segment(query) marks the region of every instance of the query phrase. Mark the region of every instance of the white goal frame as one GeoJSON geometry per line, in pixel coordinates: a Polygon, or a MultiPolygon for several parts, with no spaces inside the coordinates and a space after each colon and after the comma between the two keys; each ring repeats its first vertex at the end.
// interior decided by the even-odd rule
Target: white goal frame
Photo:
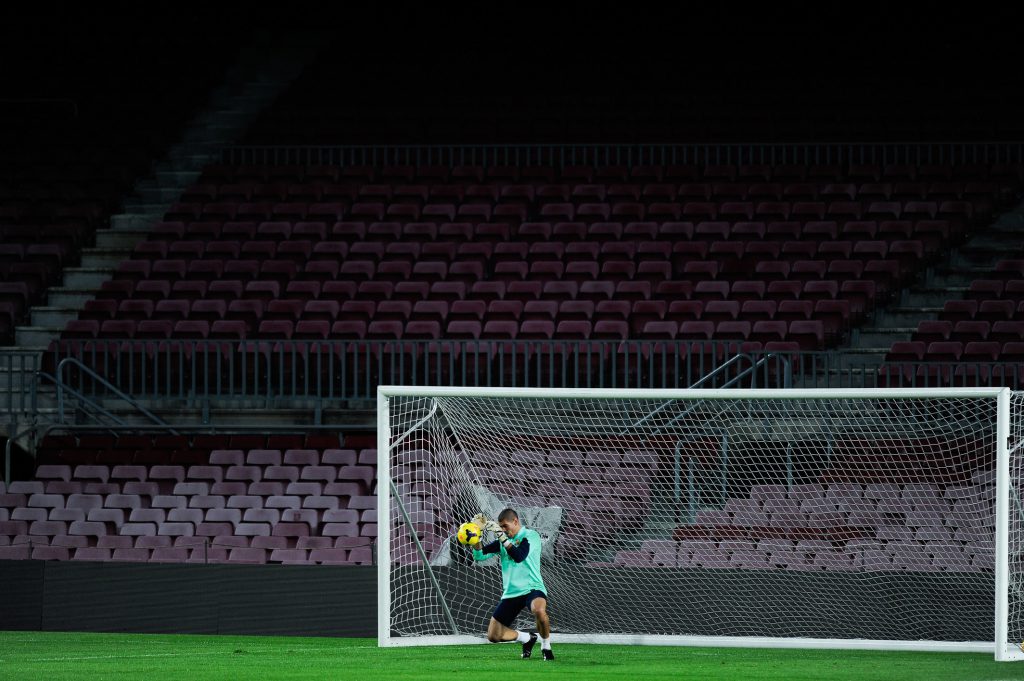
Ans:
{"type": "MultiPolygon", "coordinates": [[[[485,643],[483,621],[479,636],[464,635],[400,637],[390,635],[391,603],[391,508],[392,488],[390,452],[405,436],[391,442],[389,403],[390,397],[471,397],[598,400],[608,399],[696,399],[700,400],[879,399],[992,398],[997,406],[996,434],[995,585],[994,591],[995,635],[991,641],[915,641],[768,637],[632,635],[606,634],[596,635],[558,634],[558,642],[607,644],[877,650],[951,652],[992,652],[998,661],[1024,660],[1024,653],[1020,646],[1008,643],[1009,590],[1010,436],[1010,388],[810,389],[745,389],[709,390],[483,388],[380,386],[377,393],[378,503],[377,577],[378,615],[378,646],[383,647],[485,643]]],[[[418,424],[404,435],[410,435],[418,424]]]]}

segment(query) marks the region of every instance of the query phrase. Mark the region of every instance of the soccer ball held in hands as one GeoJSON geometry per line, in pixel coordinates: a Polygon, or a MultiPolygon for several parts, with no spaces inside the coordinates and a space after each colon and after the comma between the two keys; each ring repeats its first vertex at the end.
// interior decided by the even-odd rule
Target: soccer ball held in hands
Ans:
{"type": "Polygon", "coordinates": [[[471,522],[465,522],[458,528],[457,539],[461,544],[473,546],[479,544],[482,534],[482,529],[477,525],[471,522]]]}

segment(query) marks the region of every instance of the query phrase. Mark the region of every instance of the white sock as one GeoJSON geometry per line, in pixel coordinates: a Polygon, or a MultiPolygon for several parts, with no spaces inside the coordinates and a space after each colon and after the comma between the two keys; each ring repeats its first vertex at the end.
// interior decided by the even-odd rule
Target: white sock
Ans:
{"type": "Polygon", "coordinates": [[[526,632],[517,631],[517,636],[516,640],[520,643],[527,643],[530,639],[530,634],[526,632]]]}
{"type": "Polygon", "coordinates": [[[548,638],[544,638],[540,637],[541,646],[542,650],[551,650],[551,640],[550,635],[548,638]]]}

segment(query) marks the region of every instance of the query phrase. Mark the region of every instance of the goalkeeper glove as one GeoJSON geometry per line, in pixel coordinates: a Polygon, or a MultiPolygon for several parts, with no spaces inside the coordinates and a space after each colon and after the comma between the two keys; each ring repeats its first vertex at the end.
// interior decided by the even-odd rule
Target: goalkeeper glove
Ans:
{"type": "Polygon", "coordinates": [[[497,521],[487,521],[485,528],[493,532],[499,542],[504,543],[508,541],[508,536],[497,521]]]}
{"type": "Polygon", "coordinates": [[[479,513],[471,519],[471,522],[475,524],[482,529],[486,529],[488,521],[487,517],[483,513],[479,513]]]}

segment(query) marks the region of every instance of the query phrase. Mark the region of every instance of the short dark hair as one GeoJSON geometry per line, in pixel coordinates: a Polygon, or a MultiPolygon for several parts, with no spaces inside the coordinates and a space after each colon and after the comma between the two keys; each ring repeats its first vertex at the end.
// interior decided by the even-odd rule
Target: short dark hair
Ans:
{"type": "Polygon", "coordinates": [[[499,514],[498,518],[499,522],[514,519],[518,520],[519,516],[515,510],[511,508],[506,508],[499,514]]]}

